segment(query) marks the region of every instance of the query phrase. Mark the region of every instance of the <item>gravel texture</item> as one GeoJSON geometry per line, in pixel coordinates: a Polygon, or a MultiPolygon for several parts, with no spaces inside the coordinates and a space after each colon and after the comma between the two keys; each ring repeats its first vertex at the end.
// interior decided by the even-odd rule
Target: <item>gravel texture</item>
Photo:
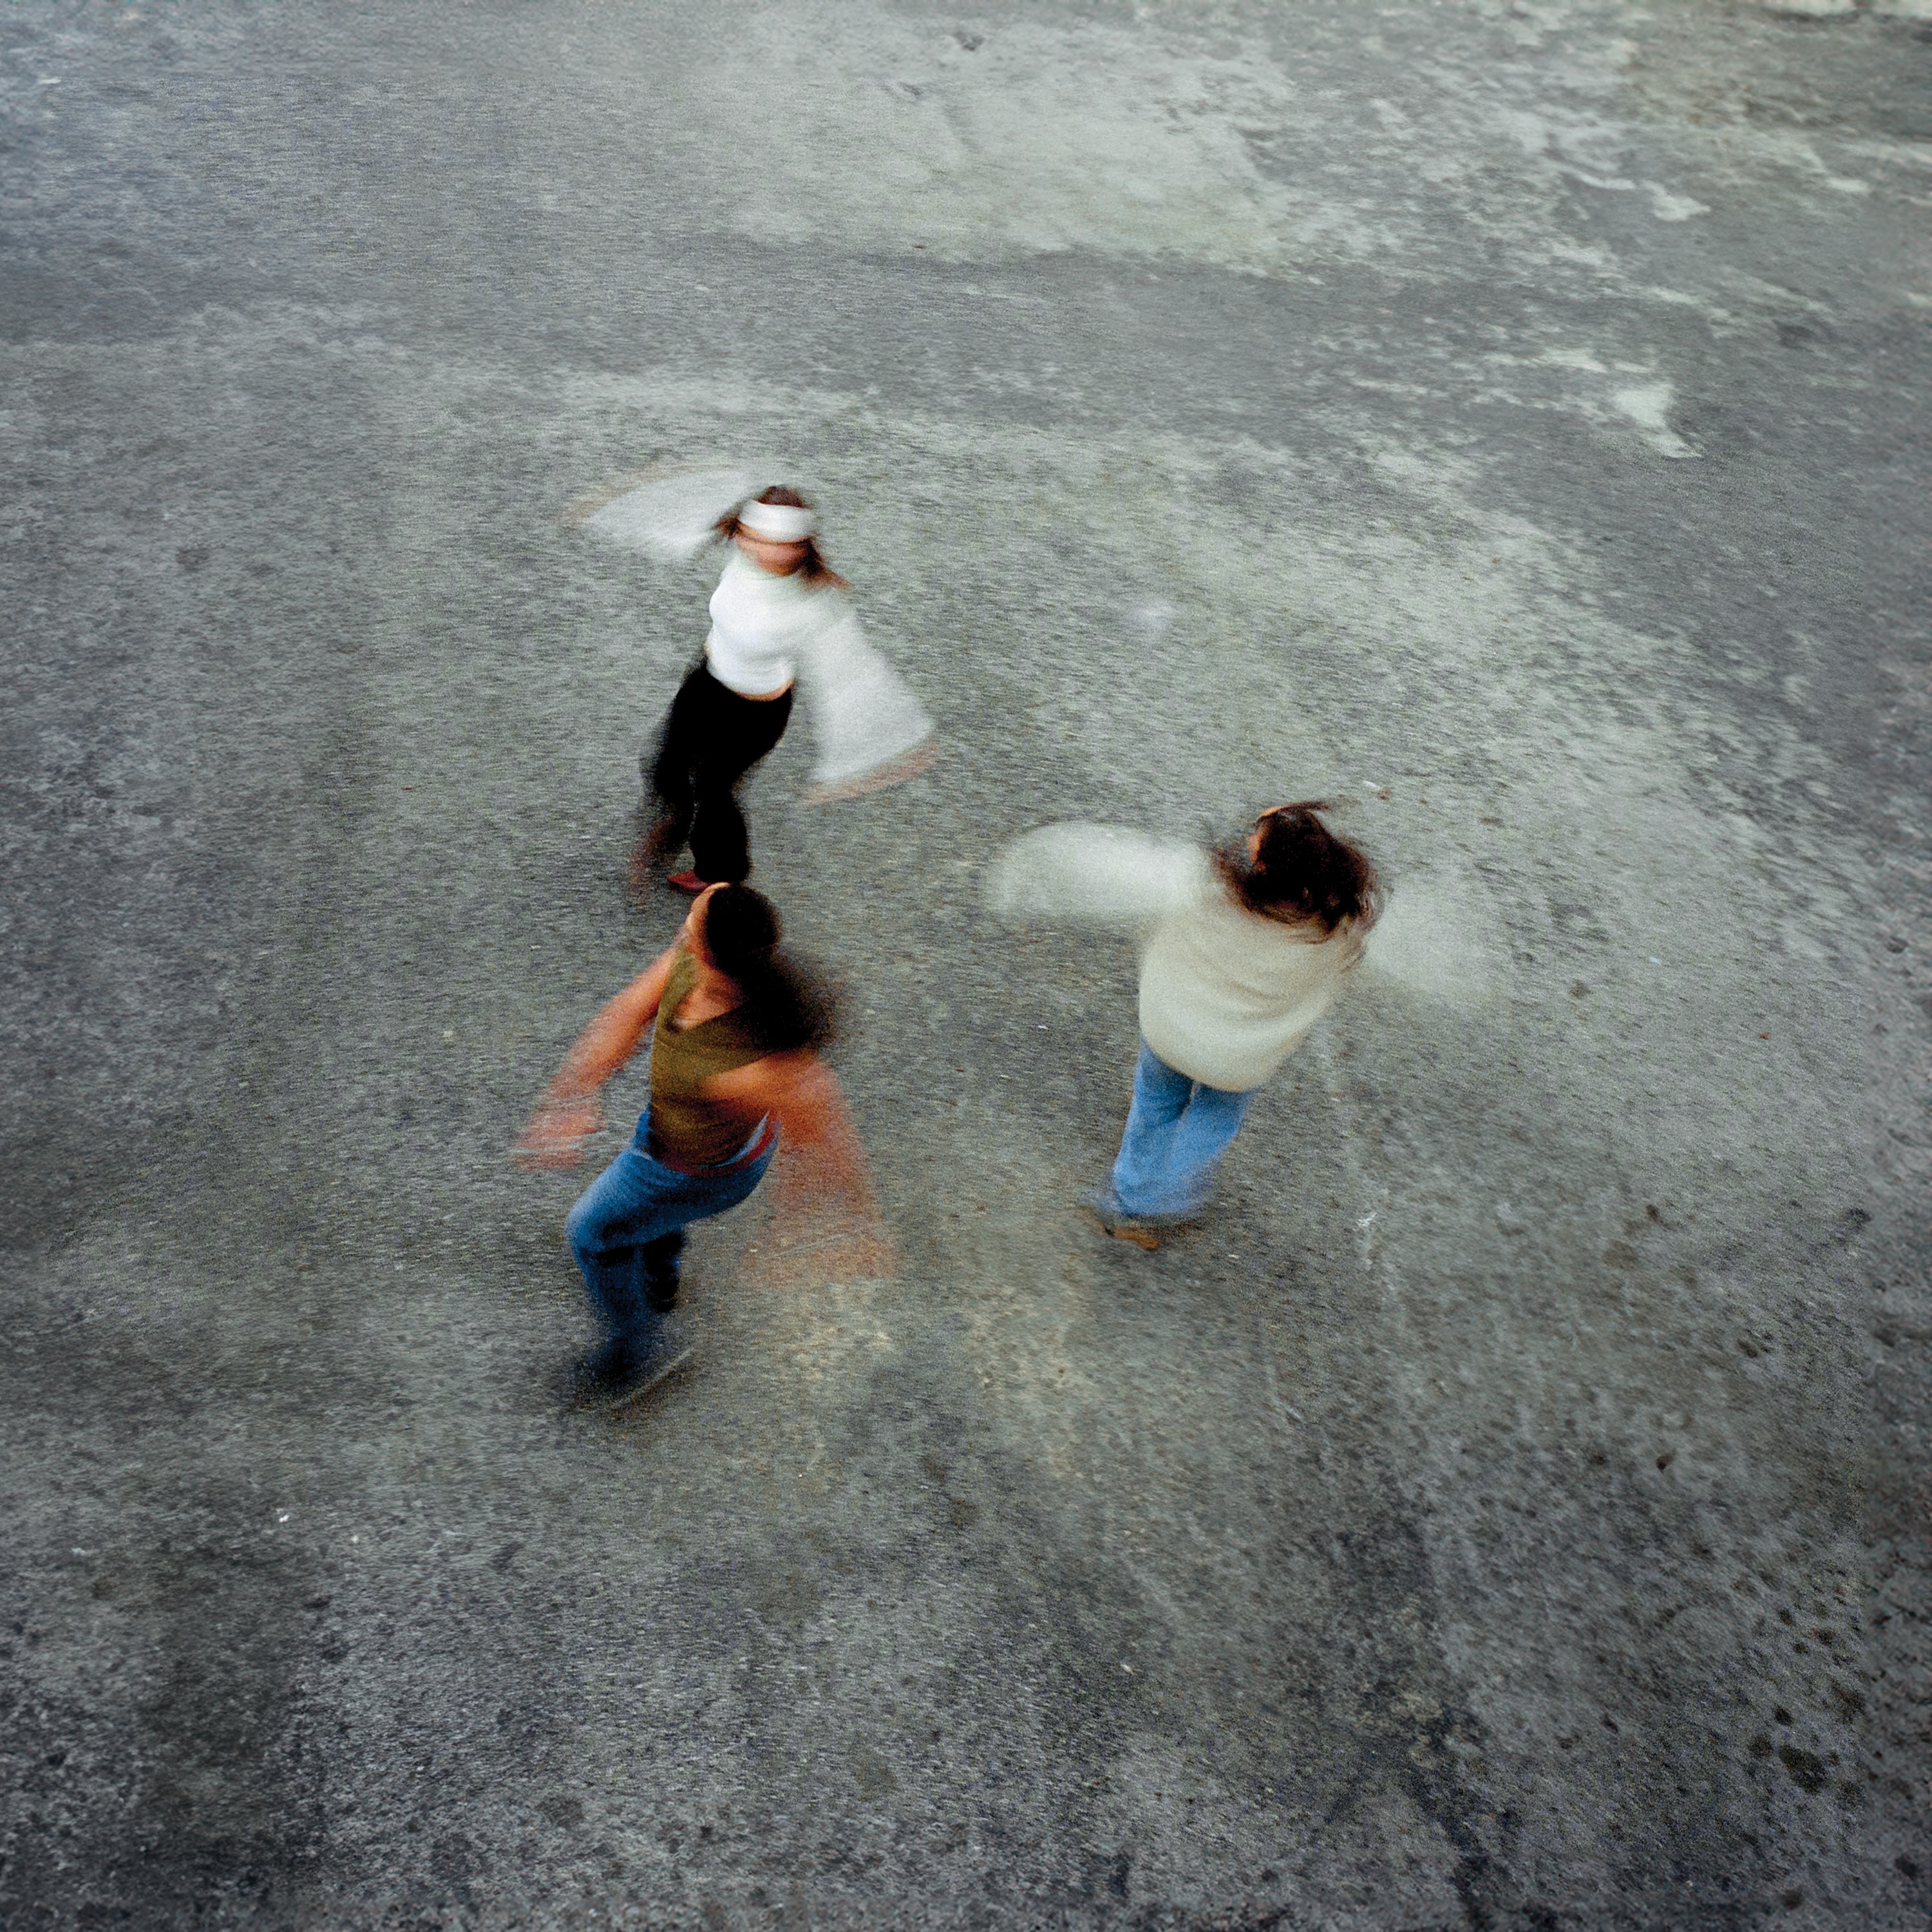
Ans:
{"type": "Polygon", "coordinates": [[[0,1334],[0,1917],[10,1926],[1561,1928],[1922,1928],[1930,1908],[1927,1050],[1932,1019],[1926,632],[1932,35],[1912,8],[1550,1],[1246,4],[138,4],[0,14],[0,559],[4,559],[4,1332],[0,1334]],[[868,625],[940,718],[943,758],[903,789],[808,810],[797,732],[750,787],[758,879],[846,991],[845,1082],[904,1256],[899,1280],[776,1287],[758,1202],[698,1233],[689,1296],[700,1366],[620,1426],[565,1412],[556,1388],[586,1322],[559,1232],[572,1182],[513,1170],[507,1144],[589,1012],[666,940],[680,909],[626,902],[638,752],[698,640],[714,557],[660,565],[593,540],[570,506],[643,467],[742,464],[811,488],[868,625]],[[1020,830],[1069,816],[1207,837],[1282,795],[1336,794],[1429,944],[1358,985],[1256,1106],[1207,1228],[1151,1256],[1102,1240],[1070,1213],[1118,1133],[1134,1046],[1132,954],[1114,940],[1001,932],[979,909],[985,861],[1020,830]]]}

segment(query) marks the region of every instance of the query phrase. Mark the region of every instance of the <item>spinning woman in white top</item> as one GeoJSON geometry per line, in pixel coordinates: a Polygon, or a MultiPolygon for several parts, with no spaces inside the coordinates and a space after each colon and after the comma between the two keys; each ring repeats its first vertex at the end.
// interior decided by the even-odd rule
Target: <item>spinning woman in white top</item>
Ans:
{"type": "Polygon", "coordinates": [[[1166,1227],[1193,1219],[1204,1202],[1216,1162],[1236,1134],[1256,1091],[1297,1046],[1333,1000],[1342,975],[1356,965],[1380,907],[1376,874],[1364,855],[1320,822],[1321,801],[1304,801],[1264,812],[1246,836],[1213,854],[1095,826],[1052,826],[1017,840],[997,862],[988,887],[992,909],[1011,920],[1046,917],[1137,928],[1142,942],[1138,1014],[1142,1040],[1130,1116],[1109,1181],[1089,1203],[1107,1233],[1152,1250],[1166,1227]]]}
{"type": "Polygon", "coordinates": [[[923,768],[932,756],[931,719],[859,632],[843,580],[826,566],[814,541],[812,509],[796,491],[776,486],[718,518],[715,533],[736,547],[709,604],[712,624],[702,659],[686,676],[666,718],[656,751],[644,760],[645,782],[660,806],[660,818],[633,855],[632,884],[641,889],[653,869],[689,839],[692,868],[668,878],[673,888],[694,894],[716,883],[741,883],[751,869],[747,831],[734,794],[746,774],[778,742],[790,718],[794,682],[802,672],[811,689],[820,756],[814,774],[818,797],[834,797],[896,782],[923,768]]]}

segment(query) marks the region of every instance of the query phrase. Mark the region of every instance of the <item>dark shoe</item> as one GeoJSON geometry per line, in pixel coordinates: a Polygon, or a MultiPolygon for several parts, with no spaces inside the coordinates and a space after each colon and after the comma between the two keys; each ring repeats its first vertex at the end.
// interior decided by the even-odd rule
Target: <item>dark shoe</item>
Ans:
{"type": "Polygon", "coordinates": [[[645,1275],[645,1306],[652,1313],[660,1316],[670,1313],[677,1306],[680,1286],[680,1256],[686,1241],[682,1231],[676,1231],[644,1246],[642,1256],[645,1275]]]}
{"type": "Polygon", "coordinates": [[[694,896],[705,891],[712,882],[704,880],[693,871],[667,876],[664,884],[675,891],[694,896]]]}
{"type": "Polygon", "coordinates": [[[692,1361],[695,1350],[681,1335],[661,1325],[652,1342],[622,1385],[611,1397],[610,1406],[614,1411],[624,1411],[692,1361]]]}
{"type": "Polygon", "coordinates": [[[580,1410],[607,1406],[634,1371],[638,1358],[634,1352],[622,1343],[614,1340],[589,1353],[576,1364],[569,1377],[568,1390],[571,1406],[580,1410]]]}
{"type": "Polygon", "coordinates": [[[691,1346],[660,1326],[649,1342],[640,1350],[623,1342],[612,1342],[586,1355],[577,1367],[571,1384],[572,1406],[580,1409],[619,1409],[632,1403],[692,1360],[694,1352],[691,1346]]]}

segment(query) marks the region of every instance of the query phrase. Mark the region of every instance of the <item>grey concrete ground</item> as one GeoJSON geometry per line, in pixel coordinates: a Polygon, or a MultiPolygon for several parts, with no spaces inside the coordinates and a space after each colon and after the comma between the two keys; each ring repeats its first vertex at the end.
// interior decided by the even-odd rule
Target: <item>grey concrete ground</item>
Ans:
{"type": "Polygon", "coordinates": [[[136,4],[0,14],[0,520],[6,579],[6,1268],[0,1913],[9,1925],[1905,1928],[1930,1910],[1926,1052],[1932,1026],[1925,632],[1932,33],[1905,5],[1787,15],[1710,0],[1240,4],[136,4]],[[904,1256],[897,1282],[764,1286],[757,1204],[700,1234],[692,1279],[701,1370],[625,1426],[562,1413],[554,1389],[586,1325],[559,1233],[572,1183],[512,1171],[506,1144],[576,1028],[668,936],[680,909],[624,898],[637,750],[700,635],[711,561],[656,566],[566,524],[573,501],[646,464],[744,460],[812,487],[868,624],[940,717],[945,758],[907,789],[811,812],[799,732],[751,788],[760,880],[848,989],[847,1082],[904,1256]],[[1064,815],[1201,833],[1280,795],[1334,788],[1433,944],[1356,988],[1256,1108],[1209,1228],[1151,1257],[1102,1242],[1068,1213],[1118,1132],[1134,1036],[1126,946],[988,924],[977,875],[1001,840],[1064,815]]]}

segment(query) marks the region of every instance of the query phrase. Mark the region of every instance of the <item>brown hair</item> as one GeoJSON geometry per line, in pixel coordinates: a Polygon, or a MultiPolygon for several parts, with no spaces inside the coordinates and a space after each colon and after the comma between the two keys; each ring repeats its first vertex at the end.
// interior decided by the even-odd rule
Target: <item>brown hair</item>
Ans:
{"type": "Polygon", "coordinates": [[[1327,937],[1346,923],[1361,934],[1373,924],[1381,910],[1380,886],[1375,867],[1357,846],[1330,831],[1316,814],[1334,808],[1328,800],[1305,800],[1274,808],[1255,821],[1261,838],[1253,858],[1249,856],[1249,834],[1230,841],[1214,854],[1216,870],[1238,903],[1251,914],[1289,924],[1315,923],[1327,937]]]}
{"type": "MultiPolygon", "coordinates": [[[[828,585],[842,590],[850,590],[848,581],[832,570],[824,558],[813,536],[808,535],[803,541],[802,560],[794,574],[801,574],[808,586],[814,590],[828,585]]],[[[808,510],[813,507],[806,497],[786,486],[772,486],[750,501],[808,510]]],[[[731,542],[740,532],[740,504],[718,518],[713,527],[720,541],[731,542]]]]}

